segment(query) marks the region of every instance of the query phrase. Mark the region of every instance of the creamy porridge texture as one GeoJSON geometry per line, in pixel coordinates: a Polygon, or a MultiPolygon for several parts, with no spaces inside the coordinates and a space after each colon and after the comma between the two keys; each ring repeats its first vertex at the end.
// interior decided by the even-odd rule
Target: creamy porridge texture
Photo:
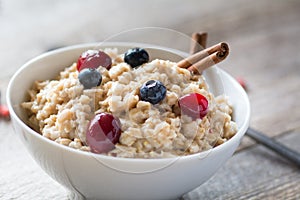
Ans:
{"type": "Polygon", "coordinates": [[[118,49],[90,50],[83,53],[77,62],[66,68],[53,80],[36,81],[29,91],[29,100],[21,104],[28,114],[28,124],[42,135],[60,144],[77,149],[119,157],[140,158],[159,158],[193,154],[209,149],[221,144],[232,137],[237,131],[237,125],[232,119],[232,107],[225,95],[215,96],[210,92],[203,76],[195,74],[184,68],[179,68],[175,62],[156,59],[149,61],[149,56],[145,50],[140,48],[135,48],[119,54],[118,49]]]}

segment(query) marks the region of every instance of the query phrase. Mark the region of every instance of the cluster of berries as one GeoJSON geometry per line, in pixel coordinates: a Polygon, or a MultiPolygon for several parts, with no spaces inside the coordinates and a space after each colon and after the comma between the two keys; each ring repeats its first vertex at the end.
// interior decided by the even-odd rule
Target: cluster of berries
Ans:
{"type": "MultiPolygon", "coordinates": [[[[104,153],[113,149],[115,144],[118,142],[121,134],[121,124],[118,118],[109,113],[99,113],[94,116],[89,125],[86,135],[87,142],[90,147],[92,152],[97,153],[104,153]]],[[[111,68],[112,62],[111,58],[105,52],[97,50],[88,50],[80,56],[77,62],[77,69],[79,72],[78,78],[80,83],[84,86],[85,89],[89,89],[100,85],[102,81],[102,74],[97,70],[99,66],[106,68],[108,70],[111,68]]],[[[189,116],[194,119],[202,118],[208,113],[208,101],[205,96],[197,93],[192,93],[182,97],[177,101],[182,113],[189,116]]],[[[141,86],[139,94],[142,101],[147,101],[154,105],[159,103],[166,97],[167,90],[163,83],[157,80],[149,80],[141,86]]],[[[149,56],[146,50],[141,48],[134,48],[128,50],[124,55],[124,61],[132,67],[133,69],[143,65],[149,61],[149,56]]]]}

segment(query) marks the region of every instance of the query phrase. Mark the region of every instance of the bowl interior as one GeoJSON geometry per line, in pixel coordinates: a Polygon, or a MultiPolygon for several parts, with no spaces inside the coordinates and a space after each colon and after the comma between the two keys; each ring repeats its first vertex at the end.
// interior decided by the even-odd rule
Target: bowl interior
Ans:
{"type": "MultiPolygon", "coordinates": [[[[10,82],[7,96],[8,100],[8,104],[12,109],[13,113],[20,119],[20,123],[26,124],[27,120],[27,116],[23,109],[21,109],[20,103],[25,101],[26,99],[28,89],[31,88],[35,80],[43,80],[55,78],[59,73],[60,71],[69,66],[76,61],[83,51],[90,49],[118,48],[118,53],[125,53],[129,48],[138,47],[142,47],[148,50],[151,59],[157,58],[174,61],[176,62],[189,55],[185,52],[180,51],[173,49],[169,49],[164,47],[146,44],[125,43],[116,43],[105,43],[105,47],[95,43],[68,47],[49,52],[35,58],[23,65],[13,77],[10,82]]],[[[211,91],[215,94],[225,93],[229,98],[234,107],[234,111],[233,115],[239,129],[248,125],[247,120],[249,119],[250,111],[249,102],[246,93],[232,77],[222,70],[214,66],[205,71],[204,75],[209,85],[211,91]]]]}

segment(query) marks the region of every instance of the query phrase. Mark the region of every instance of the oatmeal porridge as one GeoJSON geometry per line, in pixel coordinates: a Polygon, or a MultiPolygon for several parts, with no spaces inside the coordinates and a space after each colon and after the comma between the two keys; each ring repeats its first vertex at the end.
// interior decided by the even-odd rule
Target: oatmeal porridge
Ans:
{"type": "Polygon", "coordinates": [[[28,101],[24,102],[22,106],[28,114],[28,124],[43,136],[60,144],[77,149],[111,156],[133,158],[162,158],[193,154],[212,148],[225,142],[237,132],[237,125],[232,119],[232,113],[233,109],[225,95],[215,96],[210,92],[204,76],[192,73],[187,69],[179,68],[175,62],[157,59],[149,60],[149,55],[145,49],[136,48],[123,52],[118,52],[118,49],[90,50],[84,52],[76,62],[59,73],[55,79],[49,80],[36,81],[29,91],[28,101]]]}

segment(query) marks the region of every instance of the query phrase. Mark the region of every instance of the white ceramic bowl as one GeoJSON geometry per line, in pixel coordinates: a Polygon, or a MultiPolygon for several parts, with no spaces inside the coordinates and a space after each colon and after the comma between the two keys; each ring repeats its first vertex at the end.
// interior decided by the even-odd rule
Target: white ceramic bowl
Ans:
{"type": "MultiPolygon", "coordinates": [[[[24,112],[20,107],[20,103],[24,101],[27,91],[32,85],[35,80],[42,80],[54,78],[61,70],[76,61],[80,54],[87,49],[93,49],[97,44],[84,44],[60,49],[46,53],[31,60],[22,66],[15,74],[10,81],[7,93],[7,101],[15,131],[19,136],[37,163],[54,179],[69,190],[72,197],[78,199],[82,198],[93,199],[175,199],[197,187],[209,179],[232,155],[239,144],[242,137],[248,128],[250,115],[250,107],[247,95],[237,82],[229,75],[225,72],[215,67],[210,69],[206,72],[208,81],[213,84],[216,82],[214,77],[220,76],[223,82],[225,91],[233,105],[234,109],[234,120],[238,123],[239,130],[237,134],[227,142],[208,151],[183,157],[163,159],[134,159],[110,157],[76,150],[56,143],[42,136],[26,125],[26,116],[24,112]]],[[[155,46],[148,49],[152,57],[157,57],[177,61],[188,54],[178,51],[155,46]]],[[[115,47],[119,48],[121,52],[136,46],[144,47],[144,44],[109,43],[104,47],[115,47]]]]}

